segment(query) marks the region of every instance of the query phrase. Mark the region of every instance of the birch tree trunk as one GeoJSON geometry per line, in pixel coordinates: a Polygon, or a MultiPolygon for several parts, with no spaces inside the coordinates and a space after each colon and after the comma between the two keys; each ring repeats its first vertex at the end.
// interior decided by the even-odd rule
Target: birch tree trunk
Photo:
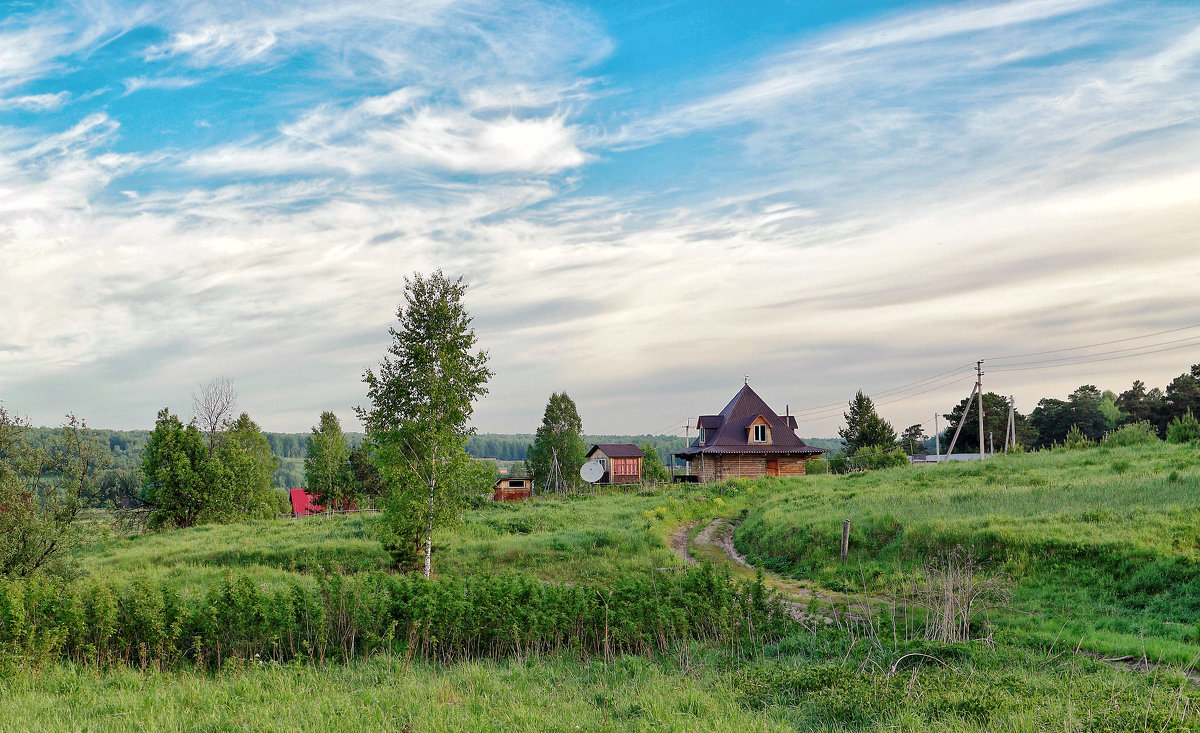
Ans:
{"type": "Polygon", "coordinates": [[[424,574],[425,579],[430,579],[431,571],[432,532],[433,527],[435,504],[435,481],[431,479],[427,512],[428,510],[425,543],[424,574]]]}

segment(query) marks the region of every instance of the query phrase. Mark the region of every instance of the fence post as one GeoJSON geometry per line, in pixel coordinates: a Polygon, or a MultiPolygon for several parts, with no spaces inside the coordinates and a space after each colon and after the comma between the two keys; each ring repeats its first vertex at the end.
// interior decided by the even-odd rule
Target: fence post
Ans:
{"type": "Polygon", "coordinates": [[[849,519],[845,519],[843,523],[841,544],[840,551],[840,561],[845,564],[848,554],[850,526],[851,523],[849,519]]]}

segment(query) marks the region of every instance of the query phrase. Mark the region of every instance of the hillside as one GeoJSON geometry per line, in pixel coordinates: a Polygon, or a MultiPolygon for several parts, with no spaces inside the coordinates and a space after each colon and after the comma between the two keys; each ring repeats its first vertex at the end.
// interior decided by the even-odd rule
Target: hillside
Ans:
{"type": "Polygon", "coordinates": [[[736,533],[736,545],[753,560],[788,576],[813,579],[824,586],[845,591],[892,592],[898,588],[917,566],[958,545],[1016,582],[1012,604],[1030,615],[1008,618],[1010,626],[1050,640],[1061,633],[1086,647],[1119,655],[1144,651],[1151,657],[1187,662],[1200,653],[1200,450],[1194,445],[1156,443],[1145,446],[1046,451],[976,462],[905,468],[844,476],[811,476],[801,485],[752,509],[736,533]],[[849,563],[838,563],[843,518],[851,521],[849,563]]]}
{"type": "Polygon", "coordinates": [[[111,531],[77,553],[82,577],[68,585],[41,588],[0,583],[0,620],[23,608],[28,622],[20,635],[0,621],[0,648],[9,672],[0,676],[0,728],[93,730],[209,728],[334,730],[715,730],[1046,730],[1072,720],[1071,730],[1195,730],[1200,691],[1182,675],[1200,649],[1196,569],[1200,451],[1195,447],[1158,444],[1139,448],[1097,448],[842,476],[821,475],[553,498],[471,509],[458,528],[437,534],[433,582],[394,574],[367,515],[258,521],[132,536],[111,531]],[[971,642],[927,641],[905,590],[945,548],[962,544],[1014,585],[1009,607],[974,618],[971,642]],[[683,564],[689,536],[719,517],[739,521],[735,546],[769,571],[766,588],[803,589],[801,623],[786,622],[744,569],[726,582],[727,560],[708,554],[717,566],[683,564]],[[109,638],[73,625],[106,607],[109,638]],[[850,562],[837,562],[842,519],[852,519],[850,562]],[[1144,658],[1161,666],[1138,672],[1100,657],[1144,658]],[[96,663],[96,654],[124,659],[114,667],[96,663]],[[35,709],[41,728],[18,725],[35,709]]]}

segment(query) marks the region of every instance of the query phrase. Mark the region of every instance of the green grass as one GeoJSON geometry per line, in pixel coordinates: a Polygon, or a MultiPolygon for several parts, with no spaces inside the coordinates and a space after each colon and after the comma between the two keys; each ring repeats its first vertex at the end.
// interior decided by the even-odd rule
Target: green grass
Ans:
{"type": "MultiPolygon", "coordinates": [[[[755,492],[736,485],[691,489],[671,488],[492,504],[467,512],[459,527],[435,535],[434,572],[440,575],[526,573],[551,582],[610,582],[627,573],[644,573],[679,563],[664,538],[678,523],[738,513],[786,484],[774,481],[755,492]]],[[[252,521],[240,524],[215,525],[132,536],[110,536],[78,552],[83,572],[107,579],[126,580],[136,576],[175,581],[181,588],[209,587],[233,570],[249,570],[259,582],[269,584],[308,574],[318,567],[353,572],[389,568],[391,560],[373,534],[375,514],[252,521]]]]}
{"type": "Polygon", "coordinates": [[[342,667],[321,668],[307,665],[251,667],[215,675],[114,670],[106,672],[62,666],[36,674],[22,674],[0,681],[0,727],[31,732],[72,730],[105,731],[151,730],[190,731],[420,731],[424,733],[467,731],[553,731],[598,730],[713,731],[788,730],[767,712],[747,709],[709,679],[679,673],[641,658],[629,657],[608,665],[550,658],[508,663],[468,662],[445,667],[403,664],[402,660],[377,659],[342,667]]]}
{"type": "MultiPolygon", "coordinates": [[[[944,645],[837,631],[801,632],[742,657],[714,645],[692,644],[668,656],[581,659],[568,655],[430,665],[384,655],[333,666],[236,662],[217,673],[82,667],[64,664],[27,668],[0,665],[0,730],[401,730],[420,731],[495,730],[789,730],[884,731],[1200,730],[1200,690],[1179,673],[1200,650],[1200,448],[1159,444],[1142,447],[1098,448],[843,476],[815,476],[491,505],[466,512],[462,526],[436,536],[435,572],[444,576],[524,572],[546,582],[610,584],[621,577],[679,564],[665,538],[679,524],[745,516],[735,538],[741,551],[769,569],[841,592],[888,595],[934,553],[959,543],[972,549],[1014,580],[1016,613],[1001,617],[994,647],[978,643],[944,645]],[[1132,654],[1176,665],[1133,673],[1102,663],[1090,652],[1132,654]],[[851,563],[837,563],[841,522],[852,520],[851,563]]],[[[388,567],[389,559],[371,532],[371,516],[254,522],[103,540],[78,554],[84,572],[121,583],[147,577],[195,593],[237,571],[264,585],[311,576],[318,566],[352,573],[388,567]]]]}
{"type": "Polygon", "coordinates": [[[1096,651],[1135,653],[1187,664],[1199,653],[1197,626],[1200,621],[1200,451],[1195,445],[1159,445],[1049,452],[992,459],[987,462],[906,468],[846,476],[813,476],[753,510],[735,535],[739,548],[766,567],[791,576],[811,578],[830,588],[851,591],[865,584],[872,593],[896,588],[919,565],[943,550],[959,544],[988,560],[1015,581],[1014,605],[1034,615],[1008,620],[1040,638],[1069,637],[1096,651]],[[843,518],[852,521],[850,562],[843,567],[837,559],[843,518]]]}
{"type": "Polygon", "coordinates": [[[193,589],[207,586],[224,578],[230,570],[248,571],[260,582],[269,584],[307,574],[318,566],[352,572],[385,569],[391,560],[369,528],[370,519],[365,515],[342,515],[326,518],[317,516],[292,519],[261,520],[238,524],[213,525],[132,536],[111,536],[79,552],[82,571],[99,578],[121,582],[140,577],[158,581],[173,580],[181,587],[193,589]]]}
{"type": "Polygon", "coordinates": [[[1038,731],[1197,730],[1200,691],[1170,669],[1148,674],[1119,671],[1084,657],[1005,646],[866,643],[835,631],[819,635],[799,634],[766,648],[749,660],[695,645],[668,657],[619,657],[609,662],[562,656],[538,656],[504,662],[473,661],[441,666],[383,656],[338,666],[237,663],[214,673],[58,666],[0,673],[0,728],[27,731],[87,730],[92,731],[468,731],[1038,731]]]}

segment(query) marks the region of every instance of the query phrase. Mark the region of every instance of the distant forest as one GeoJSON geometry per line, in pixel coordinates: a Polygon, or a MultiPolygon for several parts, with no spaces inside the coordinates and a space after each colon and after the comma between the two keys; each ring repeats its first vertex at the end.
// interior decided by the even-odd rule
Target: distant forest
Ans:
{"type": "MultiPolygon", "coordinates": [[[[137,494],[140,486],[138,475],[143,452],[152,431],[146,430],[122,430],[92,429],[93,433],[110,447],[113,463],[105,470],[101,481],[106,499],[116,505],[123,503],[121,498],[137,494]]],[[[309,433],[282,433],[264,432],[273,454],[280,458],[280,466],[275,475],[275,485],[284,489],[305,488],[304,461],[309,433]]],[[[528,447],[533,441],[533,434],[488,434],[472,435],[468,440],[467,450],[473,457],[508,461],[524,461],[528,447]]],[[[596,443],[634,443],[640,445],[649,442],[656,448],[661,460],[669,465],[671,451],[684,448],[684,439],[678,436],[660,435],[584,435],[584,441],[589,445],[596,443]]],[[[57,428],[43,428],[31,430],[32,440],[44,446],[52,445],[57,428]]],[[[805,439],[808,444],[838,452],[841,443],[836,439],[805,439]]],[[[359,446],[365,439],[365,434],[350,432],[345,434],[352,446],[359,446]]]]}

